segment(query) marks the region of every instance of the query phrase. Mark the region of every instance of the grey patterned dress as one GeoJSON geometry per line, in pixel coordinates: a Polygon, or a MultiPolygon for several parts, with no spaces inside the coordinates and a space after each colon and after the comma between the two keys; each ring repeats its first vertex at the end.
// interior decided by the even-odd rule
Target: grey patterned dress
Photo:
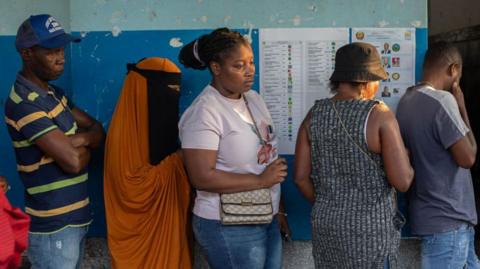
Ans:
{"type": "Polygon", "coordinates": [[[336,100],[324,99],[316,102],[312,110],[310,131],[311,141],[312,172],[311,177],[314,185],[316,198],[311,215],[313,239],[313,252],[316,268],[384,268],[384,262],[388,257],[390,264],[390,268],[397,268],[397,255],[400,237],[398,218],[395,202],[395,194],[393,188],[387,183],[383,168],[383,163],[380,155],[368,151],[364,132],[366,119],[370,110],[378,102],[369,100],[336,100]],[[333,101],[339,115],[352,138],[358,145],[351,141],[340,123],[332,106],[333,101]],[[359,146],[366,152],[360,151],[359,146]]]}

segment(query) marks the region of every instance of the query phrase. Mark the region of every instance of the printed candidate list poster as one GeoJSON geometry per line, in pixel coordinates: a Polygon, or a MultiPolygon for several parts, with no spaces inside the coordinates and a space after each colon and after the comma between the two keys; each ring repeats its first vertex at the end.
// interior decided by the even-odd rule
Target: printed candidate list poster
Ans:
{"type": "Polygon", "coordinates": [[[382,63],[389,76],[386,80],[382,81],[377,94],[377,98],[382,100],[389,106],[391,110],[395,112],[399,100],[407,88],[415,84],[415,32],[415,28],[352,28],[352,42],[367,42],[372,44],[376,47],[381,58],[382,63]]]}
{"type": "Polygon", "coordinates": [[[336,50],[349,42],[349,28],[294,28],[292,29],[259,29],[260,55],[260,93],[264,99],[271,114],[279,140],[279,154],[294,154],[297,133],[302,121],[307,113],[317,100],[330,96],[329,80],[334,68],[336,50]]]}

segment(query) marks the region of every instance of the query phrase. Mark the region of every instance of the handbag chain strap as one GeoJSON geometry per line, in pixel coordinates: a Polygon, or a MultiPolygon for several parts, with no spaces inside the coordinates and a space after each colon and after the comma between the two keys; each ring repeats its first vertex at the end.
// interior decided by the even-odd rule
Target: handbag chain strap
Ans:
{"type": "MultiPolygon", "coordinates": [[[[377,167],[382,174],[385,174],[384,170],[380,168],[376,162],[371,158],[370,154],[367,153],[353,138],[350,134],[345,126],[343,121],[340,116],[336,108],[335,103],[331,98],[330,101],[330,102],[332,106],[338,120],[342,128],[349,138],[357,147],[359,149],[365,154],[372,163],[374,163],[375,167],[377,167]]],[[[395,189],[393,188],[395,202],[397,199],[397,193],[395,189]]],[[[395,203],[395,207],[398,211],[398,206],[396,202],[395,203]]]]}
{"type": "Polygon", "coordinates": [[[344,131],[347,135],[350,140],[351,141],[356,145],[358,149],[359,149],[367,156],[369,160],[375,164],[375,166],[381,170],[377,163],[371,158],[370,154],[367,153],[353,138],[348,131],[336,108],[335,103],[334,101],[330,99],[330,102],[335,112],[337,118],[344,131]]]}
{"type": "Polygon", "coordinates": [[[247,110],[252,120],[255,130],[255,132],[260,141],[260,142],[262,146],[266,146],[266,141],[262,138],[260,133],[256,122],[250,109],[248,100],[247,99],[245,94],[242,94],[242,96],[244,100],[247,110]]]}

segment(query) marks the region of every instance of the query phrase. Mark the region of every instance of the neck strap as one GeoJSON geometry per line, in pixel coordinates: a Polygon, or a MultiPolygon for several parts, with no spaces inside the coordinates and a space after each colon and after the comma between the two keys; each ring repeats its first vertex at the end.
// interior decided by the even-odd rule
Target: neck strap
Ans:
{"type": "Polygon", "coordinates": [[[266,146],[266,141],[262,138],[260,133],[256,122],[250,109],[247,98],[246,98],[245,94],[242,94],[242,96],[244,100],[247,110],[253,122],[254,128],[255,128],[255,132],[260,141],[260,142],[262,146],[266,146]]]}

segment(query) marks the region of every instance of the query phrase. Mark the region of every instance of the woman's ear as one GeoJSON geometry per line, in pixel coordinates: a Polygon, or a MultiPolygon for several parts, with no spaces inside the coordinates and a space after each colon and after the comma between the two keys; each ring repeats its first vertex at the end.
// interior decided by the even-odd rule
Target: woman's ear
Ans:
{"type": "Polygon", "coordinates": [[[216,76],[220,75],[221,69],[221,67],[219,63],[212,61],[210,63],[210,68],[212,72],[212,74],[216,76]]]}

